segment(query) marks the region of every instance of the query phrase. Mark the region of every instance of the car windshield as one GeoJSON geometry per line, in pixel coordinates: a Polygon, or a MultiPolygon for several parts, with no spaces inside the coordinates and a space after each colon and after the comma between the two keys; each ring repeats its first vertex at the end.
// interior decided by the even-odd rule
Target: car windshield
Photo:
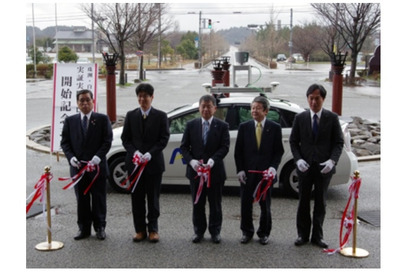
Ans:
{"type": "MultiPolygon", "coordinates": [[[[231,105],[219,105],[214,115],[216,117],[228,123],[229,125],[229,130],[237,130],[240,123],[247,121],[252,119],[251,112],[249,104],[233,104],[231,105]]],[[[171,134],[181,134],[184,132],[185,128],[187,122],[195,118],[199,118],[200,114],[198,109],[191,109],[184,112],[180,113],[173,116],[169,117],[169,126],[171,134]]],[[[280,110],[276,108],[271,107],[269,112],[267,116],[268,119],[276,122],[281,124],[282,128],[288,128],[292,126],[293,119],[295,114],[291,112],[284,110],[280,110]]]]}

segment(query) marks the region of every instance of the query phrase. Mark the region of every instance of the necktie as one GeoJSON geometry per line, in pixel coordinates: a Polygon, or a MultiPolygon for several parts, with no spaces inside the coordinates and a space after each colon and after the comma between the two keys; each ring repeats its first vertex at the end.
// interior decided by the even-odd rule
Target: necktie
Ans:
{"type": "Polygon", "coordinates": [[[259,121],[257,124],[256,130],[256,134],[257,148],[259,149],[261,141],[262,129],[261,123],[259,121]]]}
{"type": "Polygon", "coordinates": [[[209,123],[208,121],[204,121],[203,128],[203,144],[206,145],[208,132],[209,130],[209,123]]]}
{"type": "Polygon", "coordinates": [[[87,133],[88,120],[87,116],[84,116],[82,120],[82,126],[84,135],[88,134],[87,133]]]}
{"type": "Polygon", "coordinates": [[[316,136],[318,132],[318,120],[317,122],[318,117],[317,114],[314,114],[313,119],[313,125],[312,127],[313,135],[316,136]]]}

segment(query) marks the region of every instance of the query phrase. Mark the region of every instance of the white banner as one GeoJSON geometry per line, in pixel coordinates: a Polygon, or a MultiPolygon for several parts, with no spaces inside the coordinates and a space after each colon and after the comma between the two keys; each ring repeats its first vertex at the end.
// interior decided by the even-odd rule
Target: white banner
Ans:
{"type": "Polygon", "coordinates": [[[55,63],[54,68],[53,104],[53,110],[51,132],[51,152],[62,151],[60,144],[62,131],[65,118],[79,112],[77,105],[76,95],[77,91],[84,89],[90,90],[93,92],[94,104],[94,111],[96,111],[97,101],[97,80],[98,72],[97,64],[92,63],[88,64],[61,64],[55,63]]]}

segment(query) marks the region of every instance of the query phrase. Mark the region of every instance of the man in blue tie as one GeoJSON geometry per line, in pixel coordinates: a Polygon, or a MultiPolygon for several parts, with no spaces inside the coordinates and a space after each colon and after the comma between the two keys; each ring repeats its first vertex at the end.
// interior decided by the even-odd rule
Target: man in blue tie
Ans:
{"type": "Polygon", "coordinates": [[[306,95],[310,109],[297,115],[293,125],[291,134],[289,139],[292,153],[297,167],[297,172],[299,179],[299,203],[297,213],[297,229],[298,237],[294,244],[297,246],[303,245],[309,241],[310,234],[312,226],[311,242],[316,245],[322,248],[327,248],[328,246],[323,239],[323,230],[322,228],[325,216],[326,199],[327,191],[332,176],[335,172],[335,167],[342,152],[344,141],[339,121],[337,114],[323,108],[323,104],[327,94],[325,89],[322,85],[314,84],[308,88],[306,95]],[[310,209],[310,203],[313,185],[314,187],[314,202],[313,219],[311,218],[310,209]]]}
{"type": "Polygon", "coordinates": [[[135,91],[138,101],[139,107],[131,111],[127,112],[121,137],[123,145],[127,152],[125,160],[128,174],[132,180],[138,174],[139,170],[135,170],[136,165],[133,162],[133,158],[137,156],[146,165],[136,186],[134,192],[131,193],[132,211],[134,227],[136,233],[133,238],[133,242],[140,242],[144,240],[148,237],[149,241],[155,243],[159,241],[159,230],[158,221],[160,214],[160,194],[162,175],[165,170],[165,163],[163,151],[167,145],[170,136],[167,116],[165,112],[153,107],[152,104],[154,97],[154,87],[148,83],[143,83],[138,85],[135,91]]]}
{"type": "Polygon", "coordinates": [[[182,139],[180,147],[184,158],[187,163],[186,176],[190,181],[190,185],[193,204],[193,217],[194,235],[192,238],[192,243],[199,243],[202,239],[207,228],[207,224],[205,212],[206,196],[208,199],[210,209],[209,218],[209,224],[208,228],[213,242],[218,244],[221,240],[220,234],[222,223],[222,191],[226,177],[225,167],[223,161],[229,150],[230,141],[229,132],[229,125],[225,122],[213,116],[216,110],[216,101],[214,97],[210,95],[203,95],[199,101],[199,110],[201,117],[192,120],[187,123],[182,139]],[[208,169],[211,176],[209,189],[205,182],[200,190],[201,177],[198,177],[198,172],[201,168],[208,169]]]}

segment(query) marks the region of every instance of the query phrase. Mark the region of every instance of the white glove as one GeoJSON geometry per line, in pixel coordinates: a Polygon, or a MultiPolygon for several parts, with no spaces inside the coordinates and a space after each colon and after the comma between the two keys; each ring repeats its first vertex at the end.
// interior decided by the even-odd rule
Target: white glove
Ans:
{"type": "Polygon", "coordinates": [[[336,163],[332,160],[330,159],[322,163],[319,164],[325,167],[321,170],[322,175],[323,174],[326,174],[330,172],[333,168],[335,164],[336,163]]]}
{"type": "Polygon", "coordinates": [[[269,167],[268,172],[270,174],[276,175],[276,169],[272,167],[269,167]]]}
{"type": "Polygon", "coordinates": [[[76,157],[72,157],[70,160],[70,162],[71,166],[76,167],[74,168],[80,169],[80,167],[81,163],[78,161],[76,157]]]}
{"type": "Polygon", "coordinates": [[[200,162],[198,160],[192,159],[190,162],[191,167],[196,171],[198,167],[199,165],[200,167],[200,162]]]}
{"type": "Polygon", "coordinates": [[[101,161],[101,159],[97,156],[96,155],[94,156],[93,157],[90,162],[90,163],[94,165],[98,165],[101,161]]]}
{"type": "Polygon", "coordinates": [[[296,163],[296,164],[298,168],[301,172],[305,172],[309,169],[309,165],[305,160],[301,159],[299,159],[296,163]]]}
{"type": "Polygon", "coordinates": [[[147,152],[142,156],[142,160],[145,162],[149,162],[151,159],[151,154],[148,152],[147,152]]]}
{"type": "Polygon", "coordinates": [[[207,164],[209,167],[210,168],[212,168],[214,165],[214,160],[210,158],[209,157],[207,164]]]}
{"type": "Polygon", "coordinates": [[[143,157],[143,154],[138,150],[134,152],[133,159],[137,154],[140,159],[143,157]]]}
{"type": "Polygon", "coordinates": [[[242,184],[246,184],[246,175],[245,171],[241,170],[243,171],[238,172],[238,174],[237,174],[239,182],[244,183],[242,184]]]}

